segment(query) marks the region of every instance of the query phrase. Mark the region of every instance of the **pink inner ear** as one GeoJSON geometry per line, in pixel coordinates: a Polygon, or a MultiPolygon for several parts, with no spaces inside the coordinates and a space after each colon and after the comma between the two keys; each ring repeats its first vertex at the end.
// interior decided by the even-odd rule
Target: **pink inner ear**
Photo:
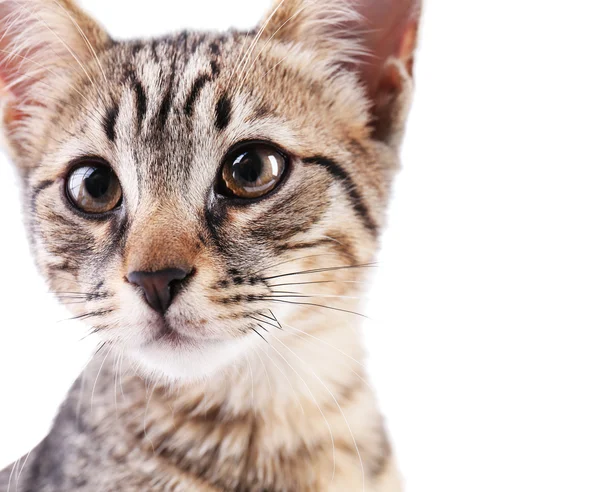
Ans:
{"type": "Polygon", "coordinates": [[[359,11],[365,20],[363,28],[366,32],[365,39],[365,47],[371,55],[363,60],[365,64],[362,70],[362,77],[371,92],[376,91],[381,79],[386,61],[391,57],[400,59],[406,64],[410,74],[412,66],[412,59],[415,46],[421,0],[358,0],[359,11]]]}
{"type": "MultiPolygon", "coordinates": [[[[28,88],[34,84],[35,80],[33,77],[28,77],[23,68],[27,66],[27,62],[18,56],[11,58],[6,51],[6,43],[0,41],[0,74],[0,97],[5,104],[3,118],[5,123],[8,123],[20,120],[25,116],[19,108],[19,104],[31,99],[31,94],[28,94],[28,88]]],[[[30,50],[29,56],[33,56],[30,50]]],[[[30,103],[36,104],[30,100],[30,103]]]]}

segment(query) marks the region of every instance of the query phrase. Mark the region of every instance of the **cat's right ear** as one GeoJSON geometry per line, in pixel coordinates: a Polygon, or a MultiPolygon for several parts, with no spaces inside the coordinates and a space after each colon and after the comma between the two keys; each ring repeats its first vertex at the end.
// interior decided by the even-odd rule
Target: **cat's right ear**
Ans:
{"type": "Polygon", "coordinates": [[[15,157],[21,157],[28,147],[35,146],[35,139],[41,131],[39,120],[45,110],[64,94],[64,89],[68,87],[74,74],[87,74],[95,69],[89,67],[88,62],[98,54],[110,41],[108,34],[70,0],[0,0],[0,99],[2,103],[2,125],[6,143],[15,157]]]}
{"type": "Polygon", "coordinates": [[[304,46],[323,58],[339,70],[351,72],[356,75],[369,100],[371,108],[371,119],[374,137],[395,144],[402,133],[412,86],[414,55],[421,11],[421,0],[275,0],[275,6],[263,22],[261,35],[267,39],[273,38],[283,42],[304,46]]]}

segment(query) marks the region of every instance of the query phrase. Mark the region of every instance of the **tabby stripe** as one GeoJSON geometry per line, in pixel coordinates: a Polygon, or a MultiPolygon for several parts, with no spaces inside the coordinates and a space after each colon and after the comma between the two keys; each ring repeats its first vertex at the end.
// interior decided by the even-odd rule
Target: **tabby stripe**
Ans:
{"type": "Polygon", "coordinates": [[[339,181],[347,193],[355,212],[361,219],[365,227],[372,232],[376,234],[378,227],[372,218],[368,208],[365,203],[363,198],[357,189],[355,184],[350,176],[339,164],[332,160],[321,156],[313,156],[302,161],[307,164],[315,164],[320,166],[329,172],[332,177],[339,181]]]}
{"type": "Polygon", "coordinates": [[[51,186],[54,182],[53,180],[44,180],[35,186],[32,191],[31,198],[31,202],[30,204],[32,213],[35,213],[37,209],[37,199],[39,194],[46,189],[51,186]]]}
{"type": "Polygon", "coordinates": [[[193,84],[185,103],[184,110],[187,116],[191,116],[194,111],[194,106],[200,92],[204,87],[209,80],[209,76],[205,74],[200,74],[196,79],[193,84]]]}
{"type": "Polygon", "coordinates": [[[220,67],[216,61],[215,60],[211,60],[210,64],[211,68],[211,72],[213,77],[214,78],[218,77],[220,73],[220,67]]]}
{"type": "Polygon", "coordinates": [[[160,107],[157,118],[157,123],[159,130],[163,130],[166,125],[167,119],[172,106],[173,94],[174,79],[175,75],[174,68],[173,66],[171,74],[169,81],[169,84],[165,95],[160,107]]]}
{"type": "Polygon", "coordinates": [[[225,129],[228,125],[230,121],[231,117],[231,102],[227,94],[223,94],[219,99],[216,106],[216,122],[215,124],[218,130],[221,131],[225,129]]]}
{"type": "Polygon", "coordinates": [[[209,48],[212,54],[216,56],[220,55],[220,48],[219,44],[215,41],[214,41],[209,44],[209,48]]]}
{"type": "Polygon", "coordinates": [[[146,115],[147,111],[147,98],[145,90],[140,81],[136,77],[133,80],[133,88],[135,92],[136,96],[137,118],[137,123],[138,131],[142,127],[144,119],[146,115]]]}
{"type": "Polygon", "coordinates": [[[103,125],[104,130],[107,137],[111,142],[115,142],[116,136],[115,129],[116,123],[119,113],[119,104],[114,104],[113,106],[109,107],[106,114],[104,118],[103,125]]]}
{"type": "Polygon", "coordinates": [[[160,62],[157,52],[157,48],[160,40],[154,39],[151,43],[150,47],[151,53],[154,63],[159,64],[160,62]]]}

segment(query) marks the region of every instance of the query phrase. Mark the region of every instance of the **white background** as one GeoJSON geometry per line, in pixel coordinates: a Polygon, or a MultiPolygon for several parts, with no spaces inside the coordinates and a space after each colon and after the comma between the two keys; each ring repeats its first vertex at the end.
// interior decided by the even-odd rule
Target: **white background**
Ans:
{"type": "MultiPolygon", "coordinates": [[[[592,0],[502,0],[429,0],[426,6],[417,70],[417,93],[403,154],[404,170],[399,177],[368,312],[376,321],[366,325],[371,370],[410,492],[600,491],[600,222],[600,5],[592,0]]],[[[0,202],[2,213],[0,302],[2,309],[0,340],[0,467],[24,453],[44,435],[57,406],[89,354],[90,345],[78,341],[84,330],[76,324],[58,321],[68,317],[46,293],[31,264],[20,217],[16,179],[5,157],[0,161],[0,202]]],[[[218,28],[252,26],[264,11],[269,0],[171,0],[167,3],[138,0],[87,0],[82,3],[118,36],[151,35],[183,27],[218,28]]]]}

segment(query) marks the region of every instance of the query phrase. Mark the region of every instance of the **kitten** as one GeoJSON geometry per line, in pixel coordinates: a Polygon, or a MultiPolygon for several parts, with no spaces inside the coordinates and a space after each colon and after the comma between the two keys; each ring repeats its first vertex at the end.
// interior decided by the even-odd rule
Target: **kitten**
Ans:
{"type": "Polygon", "coordinates": [[[48,436],[27,456],[0,473],[0,490],[12,492],[121,491],[398,491],[401,487],[382,420],[363,371],[357,299],[376,251],[412,91],[412,66],[420,7],[418,0],[282,0],[254,32],[202,33],[187,32],[148,41],[116,41],[70,0],[0,0],[0,65],[5,141],[22,179],[28,230],[36,263],[57,297],[103,341],[101,347],[68,395],[48,436]]]}

